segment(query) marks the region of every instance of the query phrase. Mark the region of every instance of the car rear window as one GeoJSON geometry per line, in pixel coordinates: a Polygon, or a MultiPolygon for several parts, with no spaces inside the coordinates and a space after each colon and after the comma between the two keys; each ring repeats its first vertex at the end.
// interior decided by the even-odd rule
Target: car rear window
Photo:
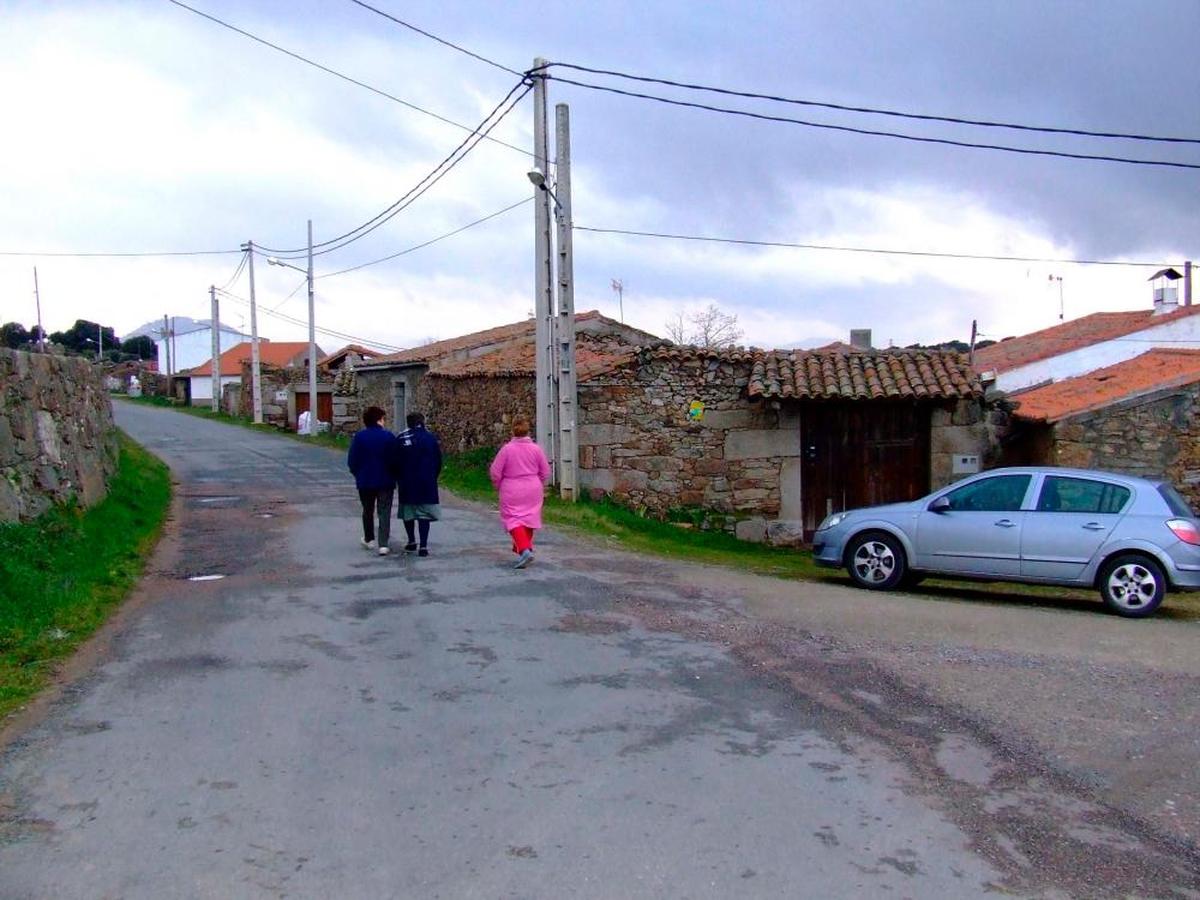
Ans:
{"type": "Polygon", "coordinates": [[[1099,514],[1117,514],[1125,506],[1131,494],[1129,488],[1107,482],[1074,477],[1056,476],[1047,476],[1043,483],[1037,506],[1038,511],[1099,514]]]}
{"type": "Polygon", "coordinates": [[[1161,483],[1157,486],[1158,493],[1163,498],[1172,514],[1179,516],[1194,517],[1194,513],[1188,504],[1173,486],[1169,484],[1161,483]]]}

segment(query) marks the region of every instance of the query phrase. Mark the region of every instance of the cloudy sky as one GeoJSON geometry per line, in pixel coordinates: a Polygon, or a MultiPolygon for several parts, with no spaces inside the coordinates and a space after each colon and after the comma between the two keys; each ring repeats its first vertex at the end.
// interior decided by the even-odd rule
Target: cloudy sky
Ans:
{"type": "MultiPolygon", "coordinates": [[[[319,245],[373,219],[425,178],[510,91],[535,58],[822,103],[1055,128],[1192,139],[1192,143],[1165,143],[967,126],[736,98],[553,68],[552,76],[778,117],[975,143],[1200,165],[1200,3],[1195,0],[966,0],[727,2],[504,3],[373,0],[372,5],[501,65],[476,60],[346,0],[188,0],[197,9],[388,94],[391,100],[301,62],[168,2],[0,2],[0,73],[5,133],[0,149],[0,320],[34,324],[33,267],[38,269],[45,326],[59,331],[81,317],[113,325],[120,335],[163,315],[208,317],[208,286],[230,282],[240,254],[109,258],[50,254],[234,250],[245,240],[285,250],[303,247],[309,217],[319,245]]],[[[578,227],[882,250],[1172,264],[1200,257],[1200,170],[959,148],[741,117],[620,96],[552,80],[549,101],[571,106],[574,220],[578,227]]],[[[1060,281],[1066,316],[1149,306],[1148,267],[1006,262],[683,241],[580,230],[575,235],[577,307],[619,315],[612,279],[623,280],[625,321],[663,335],[667,318],[715,304],[738,318],[748,344],[805,347],[871,327],[877,346],[967,338],[972,319],[992,338],[1034,330],[1058,321],[1060,281]]],[[[352,272],[333,273],[415,247],[529,198],[533,110],[529,95],[475,149],[418,199],[369,235],[317,258],[317,325],[390,348],[522,319],[533,307],[533,205],[525,204],[443,241],[352,272]]],[[[302,274],[262,264],[256,268],[261,334],[274,340],[304,339],[302,274]]],[[[222,303],[222,319],[249,327],[244,271],[222,303]]],[[[346,341],[319,333],[326,351],[346,341]]]]}

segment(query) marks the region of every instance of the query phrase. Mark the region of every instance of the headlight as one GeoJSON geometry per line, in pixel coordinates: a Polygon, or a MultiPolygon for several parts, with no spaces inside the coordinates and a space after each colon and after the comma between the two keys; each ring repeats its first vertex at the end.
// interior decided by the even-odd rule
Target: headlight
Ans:
{"type": "Polygon", "coordinates": [[[848,512],[840,512],[831,515],[825,518],[818,527],[817,531],[827,530],[837,526],[847,517],[848,512]]]}

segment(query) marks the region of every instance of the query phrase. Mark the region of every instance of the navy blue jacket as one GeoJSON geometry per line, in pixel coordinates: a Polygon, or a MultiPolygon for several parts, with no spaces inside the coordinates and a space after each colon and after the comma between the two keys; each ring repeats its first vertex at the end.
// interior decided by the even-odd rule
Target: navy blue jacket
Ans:
{"type": "Polygon", "coordinates": [[[421,505],[439,504],[437,481],[442,465],[441,449],[437,438],[423,426],[415,426],[400,433],[396,438],[394,471],[398,486],[398,504],[421,505]]]}
{"type": "Polygon", "coordinates": [[[390,488],[396,483],[391,466],[396,439],[393,433],[379,425],[364,427],[353,436],[347,458],[348,467],[355,477],[358,490],[376,490],[390,488]]]}

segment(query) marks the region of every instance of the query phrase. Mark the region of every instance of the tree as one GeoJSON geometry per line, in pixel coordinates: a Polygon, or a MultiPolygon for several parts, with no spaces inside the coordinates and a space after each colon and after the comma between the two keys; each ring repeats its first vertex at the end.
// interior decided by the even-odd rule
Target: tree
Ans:
{"type": "Polygon", "coordinates": [[[725,314],[715,304],[711,304],[705,309],[687,314],[678,313],[666,322],[668,334],[673,342],[707,348],[725,348],[737,345],[744,333],[737,325],[737,314],[725,314]]]}
{"type": "Polygon", "coordinates": [[[9,322],[0,327],[0,344],[11,349],[23,349],[30,341],[30,336],[24,326],[15,322],[9,322]]]}
{"type": "Polygon", "coordinates": [[[100,336],[103,336],[103,349],[107,351],[120,349],[120,343],[116,336],[113,328],[85,320],[77,320],[71,328],[64,332],[56,332],[50,335],[50,340],[61,345],[69,351],[80,355],[97,356],[99,349],[100,336]]]}
{"type": "Polygon", "coordinates": [[[141,360],[155,359],[157,355],[157,348],[155,343],[149,336],[141,335],[126,340],[121,343],[122,353],[130,358],[141,360]]]}

